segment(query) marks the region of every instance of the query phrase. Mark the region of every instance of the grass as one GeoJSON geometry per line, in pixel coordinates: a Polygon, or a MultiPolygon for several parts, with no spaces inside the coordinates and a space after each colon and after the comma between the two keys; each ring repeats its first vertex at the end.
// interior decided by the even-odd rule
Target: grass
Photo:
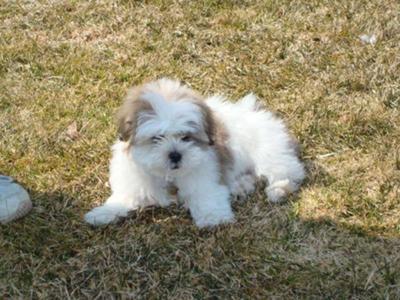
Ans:
{"type": "Polygon", "coordinates": [[[400,5],[398,1],[272,1],[57,1],[4,1],[0,6],[0,171],[17,179],[31,192],[34,210],[22,220],[0,227],[0,298],[164,298],[187,299],[198,298],[256,299],[275,298],[398,299],[400,295],[400,67],[399,44],[400,5]],[[110,193],[107,183],[109,148],[116,136],[113,116],[129,86],[160,76],[179,78],[204,94],[223,93],[235,99],[251,90],[261,97],[268,107],[283,117],[302,146],[302,156],[307,165],[308,178],[301,191],[284,205],[270,205],[259,191],[244,204],[234,204],[238,223],[209,230],[196,230],[187,212],[177,207],[145,209],[119,225],[93,229],[84,223],[82,217],[90,208],[103,201],[110,193]],[[359,35],[376,33],[377,43],[373,45],[361,43],[359,35]],[[76,126],[78,132],[71,136],[67,129],[76,126]]]}

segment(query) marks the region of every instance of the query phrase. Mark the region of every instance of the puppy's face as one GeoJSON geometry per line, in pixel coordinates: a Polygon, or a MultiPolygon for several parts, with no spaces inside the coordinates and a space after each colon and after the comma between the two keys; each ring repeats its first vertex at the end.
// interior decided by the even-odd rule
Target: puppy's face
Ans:
{"type": "Polygon", "coordinates": [[[205,162],[209,148],[213,143],[212,132],[212,119],[210,110],[201,101],[198,96],[189,89],[174,81],[166,80],[160,80],[132,90],[120,112],[120,132],[122,139],[130,142],[134,161],[151,174],[167,178],[184,176],[205,162]]]}

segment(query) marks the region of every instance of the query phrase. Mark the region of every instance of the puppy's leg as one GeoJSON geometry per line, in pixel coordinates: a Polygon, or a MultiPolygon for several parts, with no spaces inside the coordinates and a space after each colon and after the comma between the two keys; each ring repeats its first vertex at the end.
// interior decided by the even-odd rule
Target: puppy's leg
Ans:
{"type": "Polygon", "coordinates": [[[205,167],[197,173],[193,173],[189,176],[183,178],[177,182],[179,189],[179,197],[184,199],[188,207],[196,225],[201,228],[215,226],[219,224],[233,222],[234,218],[230,202],[230,195],[228,187],[219,183],[219,179],[216,171],[205,167]]]}
{"type": "Polygon", "coordinates": [[[255,188],[256,180],[255,175],[250,172],[232,172],[232,173],[228,175],[227,181],[231,195],[232,195],[234,200],[242,200],[246,199],[246,197],[254,192],[255,188]]]}
{"type": "Polygon", "coordinates": [[[110,164],[110,182],[112,194],[105,202],[102,206],[97,207],[93,209],[85,215],[85,221],[93,225],[103,225],[116,222],[122,217],[126,217],[130,211],[150,205],[159,204],[163,206],[169,205],[168,198],[162,197],[161,192],[154,191],[151,179],[147,175],[140,171],[131,158],[129,153],[124,149],[120,142],[113,146],[113,157],[110,164]]]}
{"type": "Polygon", "coordinates": [[[105,225],[111,223],[115,223],[118,219],[122,217],[126,217],[129,211],[130,211],[136,208],[130,208],[126,203],[128,199],[124,199],[124,200],[120,197],[113,194],[112,196],[107,199],[105,203],[101,206],[96,207],[86,214],[84,218],[86,222],[92,225],[105,225]]]}
{"type": "Polygon", "coordinates": [[[299,187],[305,175],[303,166],[295,154],[286,152],[282,153],[277,153],[265,156],[256,163],[256,171],[258,176],[267,178],[268,184],[265,190],[269,200],[270,201],[275,203],[280,202],[286,198],[290,194],[296,191],[299,187]]]}

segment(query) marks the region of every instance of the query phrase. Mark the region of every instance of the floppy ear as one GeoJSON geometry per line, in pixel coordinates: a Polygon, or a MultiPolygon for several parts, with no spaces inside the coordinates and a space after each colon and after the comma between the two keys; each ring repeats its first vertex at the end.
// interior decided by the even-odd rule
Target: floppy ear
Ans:
{"type": "Polygon", "coordinates": [[[210,146],[215,144],[216,132],[216,122],[213,113],[209,107],[203,102],[198,101],[200,102],[196,102],[196,103],[200,109],[202,116],[203,124],[203,128],[205,132],[207,138],[207,142],[210,146]]]}
{"type": "Polygon", "coordinates": [[[128,114],[121,110],[118,114],[117,118],[118,130],[118,136],[119,140],[124,141],[128,141],[134,134],[133,120],[129,118],[128,114]]]}
{"type": "Polygon", "coordinates": [[[226,176],[226,172],[231,165],[233,160],[232,154],[227,144],[228,138],[229,138],[228,133],[225,127],[215,116],[211,109],[203,102],[197,102],[196,104],[198,105],[201,111],[203,118],[203,126],[207,140],[208,145],[213,146],[217,152],[218,158],[221,168],[222,176],[222,180],[226,176]]]}
{"type": "Polygon", "coordinates": [[[140,100],[140,96],[142,92],[142,87],[138,86],[133,88],[129,90],[127,95],[123,104],[120,108],[117,114],[118,136],[121,141],[130,141],[132,144],[136,133],[136,129],[138,125],[138,121],[139,113],[145,111],[151,110],[151,105],[147,102],[140,100]]]}

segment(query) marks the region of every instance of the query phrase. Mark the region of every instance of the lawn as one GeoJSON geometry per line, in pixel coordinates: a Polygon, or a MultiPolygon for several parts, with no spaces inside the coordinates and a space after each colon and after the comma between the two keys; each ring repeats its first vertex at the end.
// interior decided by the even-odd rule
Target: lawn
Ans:
{"type": "Polygon", "coordinates": [[[34,209],[26,218],[0,228],[0,298],[67,299],[103,298],[176,299],[292,299],[400,299],[400,2],[393,0],[273,1],[105,1],[21,1],[1,0],[0,5],[0,172],[15,177],[31,193],[34,209]],[[307,167],[308,177],[299,193],[282,205],[270,205],[260,188],[247,202],[234,204],[238,222],[210,230],[199,230],[194,226],[188,213],[179,207],[144,209],[119,224],[101,228],[92,228],[83,222],[83,215],[109,196],[108,165],[111,144],[116,138],[115,113],[129,86],[162,76],[180,79],[204,94],[222,93],[235,100],[252,90],[272,110],[284,119],[301,144],[301,155],[307,167]],[[366,43],[359,40],[362,34],[376,34],[377,43],[366,43]]]}

